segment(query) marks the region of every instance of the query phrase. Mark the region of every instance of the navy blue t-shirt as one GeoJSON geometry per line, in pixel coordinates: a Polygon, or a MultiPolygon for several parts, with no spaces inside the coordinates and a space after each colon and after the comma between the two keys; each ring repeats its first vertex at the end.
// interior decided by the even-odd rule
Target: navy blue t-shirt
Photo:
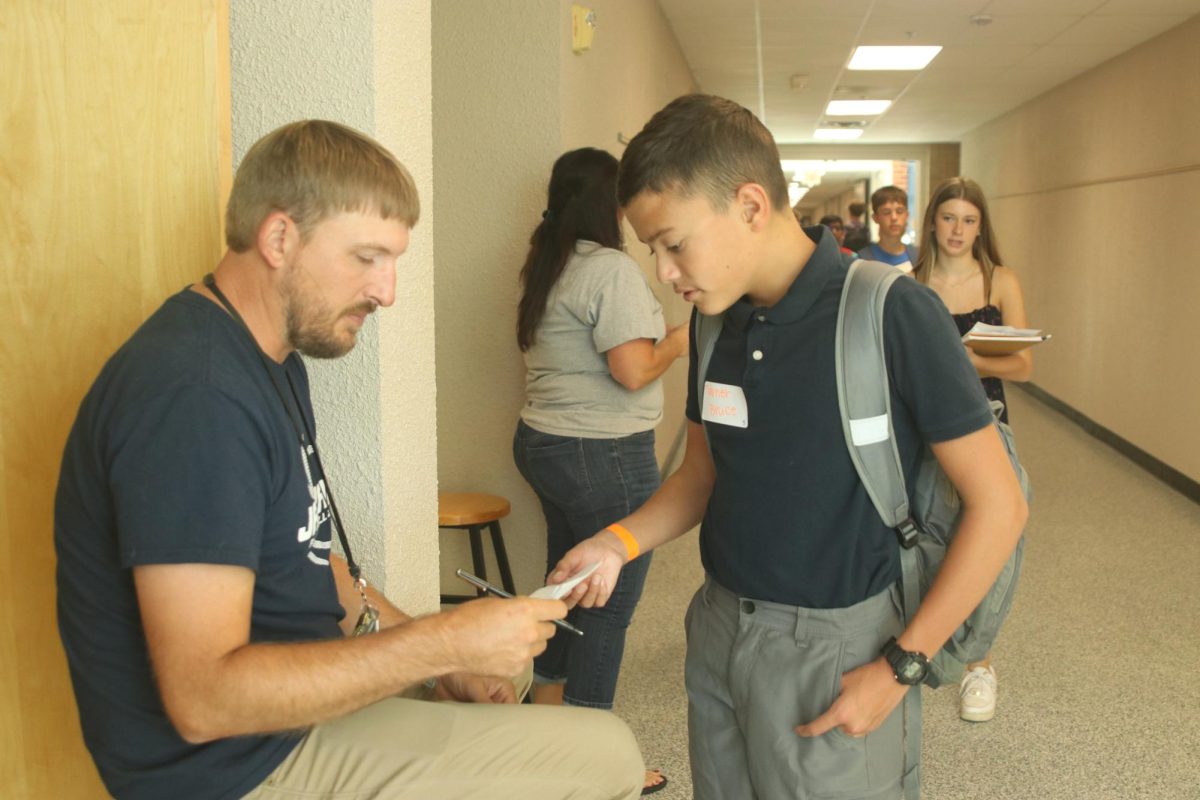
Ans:
{"type": "MultiPolygon", "coordinates": [[[[701,559],[706,570],[720,585],[741,596],[811,608],[845,608],[877,594],[900,577],[897,535],[884,525],[858,477],[847,450],[838,407],[834,359],[835,332],[840,295],[847,272],[832,234],[818,226],[804,230],[819,245],[784,297],[771,308],[754,308],[745,296],[728,310],[705,379],[742,388],[748,402],[748,428],[704,422],[717,474],[700,532],[701,559]]],[[[960,438],[989,424],[992,419],[982,388],[946,309],[932,291],[906,276],[892,285],[884,309],[885,349],[891,387],[893,422],[908,486],[913,486],[922,445],[960,438]]],[[[686,416],[695,423],[703,421],[696,393],[697,358],[693,327],[686,416]]]]}
{"type": "MultiPolygon", "coordinates": [[[[250,335],[213,302],[187,289],[167,300],[111,358],[84,399],[66,445],[55,504],[59,631],[66,651],[86,743],[110,792],[117,798],[195,800],[241,797],[262,782],[299,742],[296,734],[245,736],[195,746],[182,740],[166,716],[151,670],[132,575],[133,566],[172,563],[208,563],[245,566],[255,572],[250,641],[312,641],[342,636],[340,607],[329,563],[331,532],[325,482],[303,449],[250,335]]],[[[281,366],[267,360],[286,398],[315,431],[306,373],[301,359],[294,352],[281,366]]]]}

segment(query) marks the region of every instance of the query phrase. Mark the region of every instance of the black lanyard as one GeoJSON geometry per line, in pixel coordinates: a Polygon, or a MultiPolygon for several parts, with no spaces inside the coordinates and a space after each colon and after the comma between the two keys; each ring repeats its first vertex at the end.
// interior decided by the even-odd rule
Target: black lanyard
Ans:
{"type": "Polygon", "coordinates": [[[259,346],[247,324],[225,295],[218,287],[214,276],[210,273],[203,277],[203,283],[216,297],[232,317],[248,335],[259,357],[297,435],[300,443],[303,457],[307,460],[308,454],[312,454],[325,485],[332,515],[332,519],[345,555],[350,574],[363,594],[366,582],[361,576],[361,569],[354,560],[332,493],[329,479],[324,469],[312,434],[290,375],[285,369],[285,376],[295,405],[288,402],[282,388],[276,378],[266,355],[259,346]]]}

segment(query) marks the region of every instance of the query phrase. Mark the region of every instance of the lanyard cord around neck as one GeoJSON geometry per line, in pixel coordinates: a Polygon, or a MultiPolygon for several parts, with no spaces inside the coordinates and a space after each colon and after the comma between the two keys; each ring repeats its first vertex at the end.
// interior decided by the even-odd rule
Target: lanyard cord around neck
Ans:
{"type": "Polygon", "coordinates": [[[249,337],[300,441],[303,457],[307,460],[307,454],[312,453],[325,484],[333,522],[345,555],[350,574],[362,593],[365,588],[365,580],[361,576],[361,569],[353,559],[350,547],[332,492],[330,482],[324,468],[307,420],[303,415],[299,398],[289,373],[285,370],[285,375],[294,403],[289,403],[264,353],[243,318],[217,285],[215,277],[210,273],[203,277],[203,283],[214,295],[249,337]]]}

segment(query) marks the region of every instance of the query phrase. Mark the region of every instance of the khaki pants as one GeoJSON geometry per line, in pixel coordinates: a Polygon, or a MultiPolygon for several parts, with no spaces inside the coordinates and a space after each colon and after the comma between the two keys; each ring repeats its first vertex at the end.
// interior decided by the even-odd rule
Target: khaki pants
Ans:
{"type": "MultiPolygon", "coordinates": [[[[644,778],[642,758],[630,729],[612,713],[590,709],[531,705],[483,705],[398,697],[386,699],[347,716],[313,728],[277,769],[244,800],[298,800],[302,798],[336,798],[340,800],[469,800],[475,798],[526,800],[628,800],[639,796],[644,778]]],[[[519,690],[528,688],[528,672],[519,690]]]]}

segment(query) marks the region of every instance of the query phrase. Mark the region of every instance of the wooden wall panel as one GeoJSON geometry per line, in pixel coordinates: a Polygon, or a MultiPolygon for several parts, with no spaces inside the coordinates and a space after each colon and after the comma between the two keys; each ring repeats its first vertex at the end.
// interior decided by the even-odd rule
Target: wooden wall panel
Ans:
{"type": "Polygon", "coordinates": [[[105,359],[165,297],[203,274],[221,255],[219,207],[228,178],[228,83],[225,0],[71,2],[43,0],[6,0],[0,23],[0,315],[5,322],[0,348],[0,699],[0,796],[12,800],[91,798],[106,796],[80,736],[71,687],[55,622],[52,504],[62,446],[80,401],[105,359]]]}

